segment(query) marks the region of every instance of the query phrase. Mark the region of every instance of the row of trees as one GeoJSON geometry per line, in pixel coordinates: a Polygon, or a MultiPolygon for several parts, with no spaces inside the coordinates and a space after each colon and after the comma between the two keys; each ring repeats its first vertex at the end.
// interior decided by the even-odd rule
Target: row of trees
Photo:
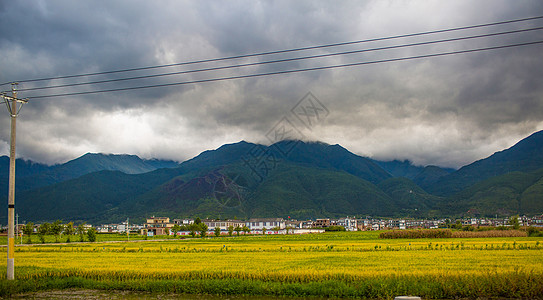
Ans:
{"type": "MultiPolygon", "coordinates": [[[[520,216],[517,215],[510,217],[507,223],[508,226],[497,226],[496,229],[501,230],[513,229],[516,230],[520,229],[520,222],[519,217],[520,216]]],[[[461,221],[457,219],[456,223],[448,223],[447,221],[447,228],[455,229],[465,231],[474,231],[475,229],[476,228],[470,225],[463,225],[461,221]]],[[[483,229],[487,230],[492,229],[489,227],[483,229]]]]}
{"type": "Polygon", "coordinates": [[[96,242],[96,230],[93,228],[86,228],[85,223],[80,224],[76,227],[72,221],[66,224],[62,224],[62,221],[58,220],[52,223],[44,223],[39,226],[34,233],[35,225],[32,221],[28,223],[22,228],[23,233],[26,237],[26,243],[31,245],[32,241],[31,237],[35,233],[40,238],[41,243],[45,243],[45,235],[53,235],[55,238],[55,242],[59,243],[60,236],[63,234],[67,236],[67,243],[71,242],[71,238],[74,234],[78,236],[81,243],[85,240],[86,235],[89,242],[96,242]]]}
{"type": "MultiPolygon", "coordinates": [[[[189,231],[192,237],[196,237],[197,233],[202,237],[207,237],[208,226],[202,222],[199,218],[196,218],[194,223],[187,225],[183,225],[175,224],[170,230],[174,235],[178,232],[183,231],[189,231]]],[[[234,230],[238,236],[239,236],[242,231],[246,234],[250,233],[250,228],[246,226],[238,226],[234,227],[232,225],[228,227],[228,232],[229,236],[233,236],[234,230]]],[[[215,227],[214,231],[214,235],[218,237],[221,235],[221,230],[219,227],[215,227]]],[[[268,230],[264,227],[262,230],[263,234],[268,230]]],[[[279,230],[279,228],[277,227],[272,230],[279,230]]],[[[288,232],[289,227],[286,231],[288,232]]]]}
{"type": "Polygon", "coordinates": [[[180,225],[176,224],[170,229],[174,235],[178,232],[183,231],[190,231],[191,236],[194,237],[198,234],[204,238],[207,234],[208,226],[202,222],[198,223],[194,222],[193,224],[187,225],[180,225]]]}
{"type": "MultiPolygon", "coordinates": [[[[198,233],[202,237],[207,236],[208,226],[203,223],[198,223],[194,222],[193,224],[187,225],[180,225],[176,224],[170,229],[174,236],[177,232],[184,231],[189,231],[192,237],[195,237],[198,233]]],[[[238,226],[235,227],[231,225],[228,229],[229,236],[233,236],[234,230],[239,237],[241,231],[247,234],[251,231],[246,225],[242,227],[238,226]]],[[[217,237],[221,235],[221,231],[220,227],[215,227],[214,231],[214,235],[217,237]]],[[[264,227],[263,232],[267,231],[264,227]]]]}

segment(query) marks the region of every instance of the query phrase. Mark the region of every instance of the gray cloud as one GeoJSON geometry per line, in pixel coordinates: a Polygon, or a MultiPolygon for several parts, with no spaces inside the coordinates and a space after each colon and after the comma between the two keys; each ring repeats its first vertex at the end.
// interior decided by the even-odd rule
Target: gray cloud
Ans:
{"type": "MultiPolygon", "coordinates": [[[[205,150],[241,140],[268,142],[265,135],[283,116],[291,117],[290,109],[310,90],[331,112],[323,122],[310,128],[298,127],[306,138],[342,145],[359,154],[382,159],[409,159],[418,164],[433,164],[458,167],[508,147],[534,131],[543,129],[543,101],[541,45],[409,61],[210,83],[67,97],[35,99],[24,107],[18,126],[18,156],[48,163],[63,162],[88,152],[129,153],[143,156],[185,160],[205,150]]],[[[0,10],[0,83],[16,80],[103,71],[180,62],[411,33],[532,16],[543,9],[541,1],[452,1],[426,2],[345,1],[340,3],[323,1],[197,1],[163,1],[158,4],[145,1],[60,1],[1,2],[0,10]]],[[[543,33],[538,31],[512,36],[408,48],[220,71],[59,90],[20,92],[22,98],[52,93],[170,83],[224,76],[230,76],[433,53],[542,39],[543,33]]],[[[425,37],[309,51],[297,55],[308,55],[426,40],[425,37]]],[[[0,115],[0,151],[6,154],[9,138],[9,118],[5,113],[0,115]]],[[[101,80],[123,76],[185,70],[190,67],[171,68],[102,76],[101,80]]],[[[434,35],[435,39],[487,32],[479,29],[461,33],[434,35]]],[[[542,25],[542,20],[501,27],[501,31],[531,25],[542,25]]],[[[238,63],[257,62],[257,58],[246,58],[238,63]]],[[[38,83],[23,83],[20,88],[34,87],[38,83]]],[[[286,55],[275,55],[265,59],[290,57],[286,55]]],[[[197,67],[224,65],[216,62],[197,67]]],[[[58,82],[71,83],[70,78],[58,82]]]]}

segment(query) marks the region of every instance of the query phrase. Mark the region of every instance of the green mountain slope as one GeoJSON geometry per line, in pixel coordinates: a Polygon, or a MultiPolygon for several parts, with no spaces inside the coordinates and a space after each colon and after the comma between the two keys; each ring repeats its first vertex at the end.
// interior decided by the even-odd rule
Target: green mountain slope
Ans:
{"type": "Polygon", "coordinates": [[[29,191],[19,193],[16,202],[16,209],[22,221],[51,221],[57,219],[72,220],[97,221],[104,222],[109,220],[117,222],[126,219],[128,215],[123,211],[118,210],[120,206],[128,202],[127,207],[135,199],[144,193],[167,181],[171,178],[179,175],[179,169],[161,169],[143,174],[126,174],[119,171],[103,171],[91,173],[78,178],[58,183],[29,191]]]}
{"type": "Polygon", "coordinates": [[[267,153],[272,156],[267,157],[274,163],[284,161],[293,162],[298,164],[329,169],[341,170],[371,182],[375,184],[392,176],[371,160],[354,154],[339,145],[330,145],[318,142],[286,141],[279,142],[268,147],[243,141],[238,143],[224,145],[217,149],[204,152],[194,158],[180,164],[185,171],[189,171],[199,169],[208,169],[226,165],[242,160],[257,159],[264,157],[262,153],[267,153]]]}
{"type": "Polygon", "coordinates": [[[413,165],[410,161],[406,160],[402,161],[397,160],[389,161],[380,161],[374,160],[374,162],[385,170],[393,176],[396,177],[404,177],[412,179],[416,176],[423,171],[424,167],[418,166],[413,165]]]}
{"type": "Polygon", "coordinates": [[[536,213],[537,214],[543,214],[543,177],[537,181],[525,190],[521,195],[521,203],[519,211],[519,214],[523,214],[525,213],[532,214],[536,213]]]}
{"type": "Polygon", "coordinates": [[[371,183],[346,172],[302,165],[291,162],[280,162],[262,182],[251,181],[251,171],[239,162],[193,176],[182,175],[143,195],[137,201],[135,214],[150,213],[180,216],[199,216],[208,218],[229,217],[236,217],[240,218],[289,216],[297,218],[303,218],[360,214],[371,215],[391,215],[397,208],[388,196],[371,183]]]}
{"type": "Polygon", "coordinates": [[[430,188],[439,181],[443,177],[450,174],[453,170],[441,168],[436,166],[427,166],[419,173],[412,179],[416,184],[426,190],[430,188]]]}
{"type": "MultiPolygon", "coordinates": [[[[214,168],[218,166],[223,166],[240,160],[243,156],[247,156],[251,151],[251,150],[258,145],[242,141],[241,142],[230,144],[226,144],[215,150],[208,150],[203,152],[197,156],[180,164],[181,168],[186,171],[214,168]]],[[[258,146],[264,148],[266,146],[258,146]]]]}
{"type": "Polygon", "coordinates": [[[402,161],[397,160],[389,161],[380,161],[374,160],[374,162],[394,177],[404,177],[412,180],[417,185],[425,189],[431,188],[441,178],[455,171],[454,169],[435,166],[430,165],[425,167],[413,165],[410,161],[406,160],[402,161]]]}
{"type": "Polygon", "coordinates": [[[276,149],[289,149],[283,144],[293,142],[291,141],[281,141],[269,147],[275,152],[278,157],[283,158],[288,161],[311,166],[330,169],[341,170],[375,184],[391,177],[388,173],[370,159],[353,154],[339,145],[330,145],[318,142],[297,142],[295,147],[290,151],[286,157],[281,156],[276,149]]]}
{"type": "Polygon", "coordinates": [[[442,199],[436,196],[430,195],[408,178],[399,177],[389,179],[380,183],[378,187],[390,197],[394,202],[395,206],[399,208],[395,213],[398,216],[405,216],[418,217],[427,215],[434,207],[442,201],[442,199]]]}
{"type": "Polygon", "coordinates": [[[231,181],[227,176],[223,174],[223,167],[204,173],[199,173],[195,172],[175,177],[160,185],[147,193],[140,195],[134,202],[129,205],[121,206],[121,210],[131,213],[132,215],[142,217],[150,214],[171,216],[173,217],[197,215],[201,217],[224,216],[236,216],[240,217],[245,214],[238,198],[231,199],[231,193],[229,193],[236,184],[231,181]]]}
{"type": "Polygon", "coordinates": [[[319,168],[312,168],[291,164],[281,164],[262,184],[249,202],[252,210],[251,215],[267,217],[280,216],[290,216],[295,218],[330,217],[359,214],[384,216],[391,215],[397,208],[389,197],[374,185],[367,181],[342,171],[336,171],[319,168]]]}
{"type": "Polygon", "coordinates": [[[543,181],[543,169],[529,173],[521,172],[513,172],[498,176],[493,177],[475,184],[450,198],[450,199],[440,207],[445,214],[465,214],[489,216],[502,215],[525,214],[532,214],[543,213],[543,194],[541,194],[543,181]]]}
{"type": "Polygon", "coordinates": [[[450,196],[480,181],[493,177],[516,171],[523,172],[531,172],[543,168],[543,131],[539,131],[522,140],[510,148],[496,153],[489,157],[475,162],[463,167],[457,171],[441,178],[434,184],[428,187],[427,191],[433,194],[445,196],[450,196]]]}

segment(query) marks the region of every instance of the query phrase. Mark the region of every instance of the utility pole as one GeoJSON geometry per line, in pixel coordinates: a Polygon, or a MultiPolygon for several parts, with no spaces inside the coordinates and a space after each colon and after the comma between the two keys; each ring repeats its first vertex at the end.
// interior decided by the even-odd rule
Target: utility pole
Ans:
{"type": "Polygon", "coordinates": [[[14,280],[14,251],[15,247],[14,230],[15,194],[15,166],[16,158],[15,154],[16,144],[16,118],[23,104],[28,102],[28,99],[17,99],[17,83],[12,83],[12,96],[9,96],[4,93],[0,94],[1,97],[3,98],[11,117],[11,126],[10,149],[10,163],[9,178],[8,201],[8,233],[7,266],[7,280],[14,280]],[[21,103],[21,107],[17,110],[17,102],[21,103]]]}

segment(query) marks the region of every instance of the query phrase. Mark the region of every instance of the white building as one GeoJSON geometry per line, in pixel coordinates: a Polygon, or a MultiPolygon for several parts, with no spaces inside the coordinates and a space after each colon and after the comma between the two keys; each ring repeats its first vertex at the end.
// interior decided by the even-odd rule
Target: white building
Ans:
{"type": "Polygon", "coordinates": [[[207,220],[202,220],[202,222],[208,227],[208,231],[214,231],[215,227],[219,227],[221,231],[228,231],[228,229],[231,225],[234,229],[235,228],[239,226],[241,229],[244,225],[245,227],[245,222],[236,220],[207,220]]]}
{"type": "Polygon", "coordinates": [[[347,217],[342,219],[337,220],[336,224],[339,226],[343,226],[346,230],[347,231],[357,231],[357,221],[355,218],[351,218],[347,217]]]}
{"type": "Polygon", "coordinates": [[[185,225],[189,225],[194,223],[194,220],[192,219],[174,219],[173,222],[174,226],[175,224],[177,225],[181,225],[179,226],[185,225]]]}
{"type": "Polygon", "coordinates": [[[286,222],[281,218],[264,218],[260,219],[250,219],[250,220],[246,222],[246,225],[251,231],[256,230],[261,230],[265,228],[267,229],[271,229],[275,228],[284,229],[286,228],[286,222]]]}

